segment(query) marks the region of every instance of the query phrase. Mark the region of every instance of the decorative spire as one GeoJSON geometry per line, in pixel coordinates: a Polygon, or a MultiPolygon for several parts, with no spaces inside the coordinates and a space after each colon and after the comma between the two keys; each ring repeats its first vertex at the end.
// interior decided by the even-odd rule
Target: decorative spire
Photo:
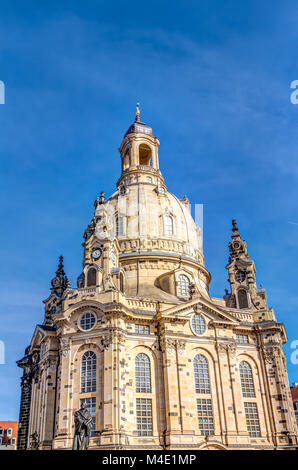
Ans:
{"type": "Polygon", "coordinates": [[[229,263],[231,263],[233,259],[237,259],[242,258],[248,259],[249,257],[245,240],[242,240],[238,230],[237,223],[235,219],[232,219],[232,242],[229,243],[229,248],[230,254],[229,263]]]}
{"type": "Polygon", "coordinates": [[[232,239],[239,238],[239,239],[241,238],[239,233],[238,230],[236,219],[232,219],[232,239]]]}
{"type": "Polygon", "coordinates": [[[140,119],[140,112],[139,107],[140,103],[137,103],[136,106],[136,113],[135,122],[141,122],[140,119]]]}
{"type": "Polygon", "coordinates": [[[59,261],[58,268],[56,272],[56,276],[62,277],[60,276],[65,276],[65,274],[63,262],[64,259],[62,255],[59,256],[59,261]]]}
{"type": "Polygon", "coordinates": [[[63,262],[63,258],[62,254],[59,258],[58,268],[56,272],[56,276],[52,279],[51,283],[52,287],[51,289],[52,293],[58,296],[59,297],[61,297],[64,291],[69,287],[70,283],[65,273],[64,268],[63,262]]]}

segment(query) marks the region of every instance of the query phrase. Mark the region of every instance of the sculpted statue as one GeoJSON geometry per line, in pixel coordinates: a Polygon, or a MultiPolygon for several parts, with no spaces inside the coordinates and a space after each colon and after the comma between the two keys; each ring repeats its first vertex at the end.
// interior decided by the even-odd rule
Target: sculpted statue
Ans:
{"type": "Polygon", "coordinates": [[[30,448],[33,450],[37,450],[39,446],[39,434],[35,431],[30,437],[30,448]]]}
{"type": "Polygon", "coordinates": [[[85,403],[82,403],[80,410],[75,411],[74,416],[75,426],[75,430],[73,442],[73,450],[88,450],[89,444],[89,440],[91,432],[92,426],[92,417],[87,408],[85,403]]]}

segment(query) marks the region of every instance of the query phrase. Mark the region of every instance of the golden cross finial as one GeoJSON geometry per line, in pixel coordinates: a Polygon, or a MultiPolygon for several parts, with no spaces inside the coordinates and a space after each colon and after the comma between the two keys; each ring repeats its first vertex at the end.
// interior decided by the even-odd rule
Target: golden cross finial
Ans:
{"type": "Polygon", "coordinates": [[[138,102],[136,105],[136,121],[140,121],[140,112],[139,107],[140,103],[138,102]]]}

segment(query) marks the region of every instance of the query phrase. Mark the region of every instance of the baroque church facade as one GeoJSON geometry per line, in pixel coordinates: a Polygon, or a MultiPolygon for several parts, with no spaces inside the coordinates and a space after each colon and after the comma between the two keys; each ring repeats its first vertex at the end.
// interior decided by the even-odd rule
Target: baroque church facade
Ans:
{"type": "Polygon", "coordinates": [[[65,273],[61,256],[55,277],[51,280],[51,293],[45,301],[44,321],[36,327],[31,341],[18,365],[22,370],[18,449],[71,449],[74,431],[74,412],[85,402],[93,420],[90,449],[258,449],[293,448],[297,441],[297,431],[288,380],[285,355],[282,348],[287,339],[284,325],[277,321],[273,309],[268,307],[265,290],[256,286],[255,265],[248,253],[246,243],[241,237],[234,219],[227,268],[230,288],[222,299],[209,296],[210,274],[204,264],[201,230],[192,218],[188,198],[179,199],[168,191],[159,167],[159,139],[154,136],[152,128],[141,122],[138,107],[136,118],[126,133],[120,147],[122,170],[115,193],[106,200],[103,192],[95,201],[94,215],[84,234],[83,270],[77,281],[77,287],[72,287],[65,273]]]}

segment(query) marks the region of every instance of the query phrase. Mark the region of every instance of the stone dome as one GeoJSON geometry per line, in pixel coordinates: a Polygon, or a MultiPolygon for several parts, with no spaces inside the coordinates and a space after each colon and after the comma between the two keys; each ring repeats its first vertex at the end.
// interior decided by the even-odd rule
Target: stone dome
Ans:
{"type": "MultiPolygon", "coordinates": [[[[131,297],[148,297],[159,300],[174,302],[186,300],[191,294],[182,296],[181,292],[199,293],[209,298],[208,289],[211,276],[204,266],[201,230],[192,217],[188,198],[180,199],[168,191],[159,167],[158,149],[160,142],[153,134],[152,128],[141,123],[137,114],[135,123],[130,127],[123,140],[119,149],[122,163],[122,172],[117,184],[117,191],[104,201],[104,197],[95,201],[95,214],[92,227],[87,228],[86,236],[94,232],[96,240],[113,240],[117,246],[118,266],[125,278],[125,294],[131,297]],[[178,287],[183,283],[187,286],[183,289],[178,287]],[[145,126],[150,132],[144,132],[145,126]]],[[[97,241],[91,246],[87,245],[91,254],[97,241]]]]}
{"type": "MultiPolygon", "coordinates": [[[[202,240],[201,231],[191,215],[189,202],[186,198],[181,200],[164,188],[159,188],[153,180],[147,182],[145,178],[152,178],[142,174],[144,180],[137,183],[132,182],[120,187],[104,204],[114,233],[119,242],[121,255],[134,251],[148,253],[165,253],[189,258],[196,262],[203,264],[202,240]]],[[[102,209],[99,205],[95,215],[99,215],[102,209]]]]}

